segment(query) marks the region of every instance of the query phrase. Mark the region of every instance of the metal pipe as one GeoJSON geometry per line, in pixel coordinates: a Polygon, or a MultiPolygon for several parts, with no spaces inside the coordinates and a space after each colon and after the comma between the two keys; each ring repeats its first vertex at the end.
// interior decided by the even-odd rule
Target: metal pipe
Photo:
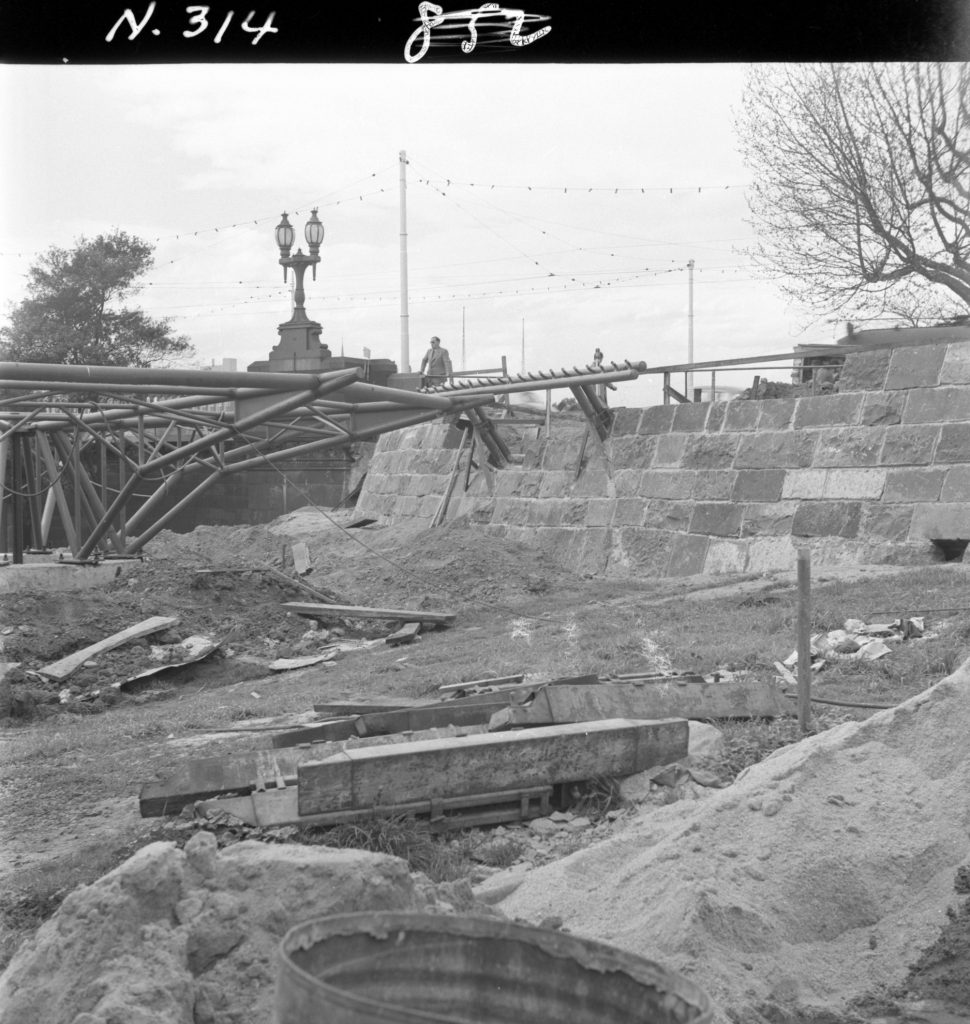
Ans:
{"type": "Polygon", "coordinates": [[[171,385],[182,387],[184,391],[217,387],[257,388],[291,392],[296,389],[314,388],[329,380],[348,377],[358,380],[361,374],[357,367],[322,373],[228,371],[157,368],[143,368],[2,362],[0,366],[0,385],[6,387],[9,381],[31,381],[44,382],[41,386],[64,385],[63,390],[71,390],[70,384],[84,383],[100,385],[113,383],[142,385],[148,387],[171,385]]]}
{"type": "MultiPolygon", "coordinates": [[[[541,382],[531,381],[513,381],[507,384],[493,385],[474,385],[464,390],[476,394],[503,394],[534,390],[538,388],[569,387],[576,385],[633,380],[637,378],[641,371],[632,368],[627,370],[607,371],[602,373],[565,376],[554,374],[541,382]]],[[[445,384],[435,390],[434,395],[451,393],[452,389],[445,384]]]]}

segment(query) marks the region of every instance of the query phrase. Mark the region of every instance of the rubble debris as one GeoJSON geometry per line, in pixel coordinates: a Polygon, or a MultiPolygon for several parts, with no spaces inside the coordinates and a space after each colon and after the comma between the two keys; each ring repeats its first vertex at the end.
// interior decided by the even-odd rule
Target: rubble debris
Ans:
{"type": "Polygon", "coordinates": [[[385,644],[392,646],[397,646],[411,643],[417,638],[421,628],[421,622],[417,621],[406,623],[394,632],[385,637],[385,644]]]}
{"type": "Polygon", "coordinates": [[[291,553],[295,573],[299,576],[304,576],[308,574],[312,571],[312,567],[308,545],[304,542],[294,542],[291,546],[291,553]]]}
{"type": "Polygon", "coordinates": [[[162,663],[112,685],[116,689],[126,691],[134,684],[144,679],[165,671],[197,662],[211,655],[222,646],[222,642],[203,636],[190,636],[178,644],[159,646],[153,645],[149,656],[153,660],[162,663]]]}
{"type": "Polygon", "coordinates": [[[323,663],[335,661],[338,651],[330,650],[316,655],[309,655],[291,658],[279,658],[269,663],[267,667],[271,672],[280,672],[304,668],[323,663]]]}
{"type": "Polygon", "coordinates": [[[416,622],[445,626],[451,625],[457,617],[455,613],[436,612],[420,610],[407,610],[385,609],[332,604],[297,602],[286,602],[281,606],[286,610],[307,617],[323,619],[343,618],[358,619],[397,620],[404,622],[416,622]]]}
{"type": "MultiPolygon", "coordinates": [[[[845,621],[843,628],[813,635],[810,642],[811,666],[814,672],[820,671],[830,662],[845,661],[876,660],[891,653],[893,644],[916,639],[935,639],[938,634],[925,632],[925,619],[920,617],[896,618],[892,622],[867,624],[862,620],[850,618],[845,621]]],[[[791,669],[798,665],[797,649],[781,663],[776,663],[776,667],[791,669]]]]}
{"type": "Polygon", "coordinates": [[[38,670],[45,676],[58,681],[66,679],[86,662],[100,654],[109,651],[126,643],[169,628],[178,623],[178,618],[172,617],[154,616],[97,642],[38,670]]]}

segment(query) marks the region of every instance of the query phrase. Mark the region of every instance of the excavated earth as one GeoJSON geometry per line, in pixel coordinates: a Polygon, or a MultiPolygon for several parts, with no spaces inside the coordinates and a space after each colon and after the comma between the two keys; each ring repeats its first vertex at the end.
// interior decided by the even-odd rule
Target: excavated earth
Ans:
{"type": "MultiPolygon", "coordinates": [[[[0,1023],[9,1024],[270,1024],[279,938],[297,920],[349,910],[418,909],[433,913],[496,914],[608,942],[689,976],[713,997],[717,1024],[952,1024],[970,1015],[970,662],[897,707],[833,727],[783,748],[722,789],[687,783],[671,798],[652,784],[594,827],[577,815],[494,831],[494,843],[513,839],[525,853],[512,867],[483,869],[469,882],[433,884],[394,856],[295,844],[282,834],[227,843],[224,830],[187,820],[159,842],[139,819],[131,780],[85,781],[81,755],[57,768],[60,792],[32,790],[29,776],[3,779],[4,833],[0,837],[0,885],[16,887],[19,873],[52,865],[82,840],[128,843],[136,852],[94,883],[76,889],[21,947],[0,978],[0,1023]]],[[[82,595],[3,595],[0,660],[20,662],[13,697],[61,729],[110,704],[136,708],[141,701],[196,699],[205,709],[248,719],[272,709],[297,715],[308,706],[299,673],[266,681],[269,660],[316,652],[327,642],[385,635],[390,624],[348,620],[316,629],[278,606],[285,600],[315,600],[293,577],[292,543],[305,541],[314,570],[302,582],[344,604],[453,610],[489,651],[496,676],[508,669],[509,623],[522,644],[557,615],[564,620],[564,654],[582,606],[647,601],[635,582],[581,579],[530,550],[478,535],[458,521],[443,528],[347,529],[354,516],[302,510],[265,527],[207,528],[156,537],[145,560],[125,566],[108,588],[82,595]],[[100,658],[70,677],[69,695],[36,673],[40,667],[145,617],[178,616],[177,626],[100,658]],[[221,653],[120,697],[112,685],[151,665],[151,646],[178,641],[201,634],[219,640],[221,653]]],[[[447,633],[403,653],[388,648],[339,663],[340,685],[323,683],[327,698],[387,693],[424,698],[461,669],[448,664],[447,633]]],[[[193,729],[166,737],[164,725],[129,752],[141,772],[164,769],[175,751],[194,756],[243,749],[252,738],[193,729]]],[[[652,581],[649,600],[701,597],[712,581],[652,581]]],[[[716,581],[716,592],[760,593],[766,581],[741,577],[716,581]]],[[[19,742],[13,727],[0,736],[0,745],[19,742]]]]}

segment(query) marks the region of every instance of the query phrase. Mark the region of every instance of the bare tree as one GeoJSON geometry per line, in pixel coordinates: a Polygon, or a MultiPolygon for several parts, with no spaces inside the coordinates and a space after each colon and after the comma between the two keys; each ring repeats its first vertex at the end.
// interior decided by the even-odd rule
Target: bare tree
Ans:
{"type": "Polygon", "coordinates": [[[765,65],[752,67],[747,74],[743,103],[737,126],[744,159],[754,176],[748,200],[759,241],[751,253],[762,268],[779,277],[782,291],[816,314],[853,318],[898,318],[914,324],[965,317],[970,313],[970,64],[765,65]]]}

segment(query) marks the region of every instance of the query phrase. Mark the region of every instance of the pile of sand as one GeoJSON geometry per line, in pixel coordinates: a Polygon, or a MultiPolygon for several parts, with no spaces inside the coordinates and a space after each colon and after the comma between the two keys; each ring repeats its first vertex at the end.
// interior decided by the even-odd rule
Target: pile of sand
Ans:
{"type": "Polygon", "coordinates": [[[652,812],[623,834],[527,875],[521,887],[497,906],[508,915],[536,922],[555,914],[574,933],[611,942],[690,976],[718,1002],[720,1019],[754,1022],[794,1020],[796,1012],[844,1011],[854,997],[883,993],[905,981],[909,968],[938,936],[953,902],[955,872],[970,860],[970,665],[969,661],[955,673],[919,696],[860,723],[849,723],[783,749],[744,772],[732,786],[700,802],[675,804],[652,812]]]}
{"type": "Polygon", "coordinates": [[[434,893],[416,886],[404,861],[379,854],[245,841],[218,852],[214,835],[198,832],[180,852],[173,843],[152,843],[101,879],[70,894],[54,916],[18,952],[0,979],[0,1023],[5,1024],[236,1024],[267,1024],[272,1020],[277,946],[283,934],[296,922],[332,913],[369,910],[429,909],[429,898],[437,909],[434,893]]]}

